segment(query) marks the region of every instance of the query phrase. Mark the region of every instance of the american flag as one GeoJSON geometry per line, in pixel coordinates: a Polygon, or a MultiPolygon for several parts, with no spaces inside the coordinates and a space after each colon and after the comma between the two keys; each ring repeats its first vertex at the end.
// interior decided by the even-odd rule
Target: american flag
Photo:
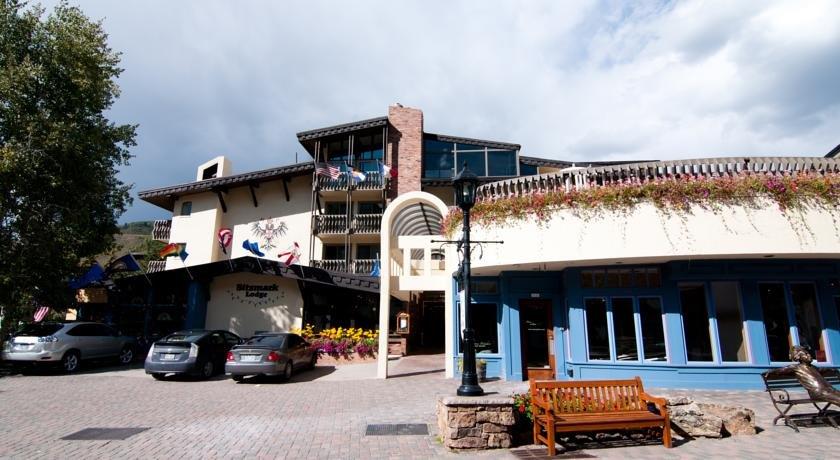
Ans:
{"type": "Polygon", "coordinates": [[[36,322],[40,322],[45,318],[48,313],[50,309],[50,308],[45,306],[41,306],[36,309],[34,315],[34,321],[36,322]]]}
{"type": "Polygon", "coordinates": [[[339,179],[341,172],[339,168],[329,163],[323,162],[325,163],[316,163],[316,174],[329,177],[333,179],[339,179]]]}

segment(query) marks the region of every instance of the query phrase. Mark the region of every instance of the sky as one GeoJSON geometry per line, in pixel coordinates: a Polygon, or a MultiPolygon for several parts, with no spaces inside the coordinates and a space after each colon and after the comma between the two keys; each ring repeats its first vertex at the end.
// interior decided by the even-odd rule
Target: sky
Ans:
{"type": "MultiPolygon", "coordinates": [[[[92,19],[102,20],[112,48],[122,53],[121,96],[108,115],[114,122],[140,124],[133,160],[119,172],[123,182],[133,184],[134,203],[120,221],[166,218],[172,214],[135,198],[137,191],[192,181],[198,165],[220,154],[231,158],[235,174],[309,159],[294,133],[387,114],[387,107],[395,102],[424,110],[425,131],[522,144],[522,155],[577,161],[696,158],[750,155],[783,156],[821,156],[840,143],[840,4],[832,1],[502,1],[254,1],[72,0],[92,19]]],[[[57,2],[43,1],[48,10],[57,2]]]]}

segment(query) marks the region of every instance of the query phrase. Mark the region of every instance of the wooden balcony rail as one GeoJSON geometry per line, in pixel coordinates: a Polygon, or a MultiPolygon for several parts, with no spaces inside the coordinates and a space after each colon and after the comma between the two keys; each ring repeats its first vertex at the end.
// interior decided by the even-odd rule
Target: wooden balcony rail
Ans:
{"type": "Polygon", "coordinates": [[[166,262],[165,260],[153,260],[148,263],[147,273],[152,273],[161,272],[165,270],[166,262]]]}
{"type": "Polygon", "coordinates": [[[169,243],[172,220],[157,220],[153,222],[152,237],[155,240],[169,243]]]}
{"type": "Polygon", "coordinates": [[[375,263],[379,261],[379,259],[355,259],[353,262],[353,273],[357,274],[366,275],[370,275],[373,269],[375,263]]]}
{"type": "Polygon", "coordinates": [[[728,177],[746,174],[795,175],[804,173],[819,174],[836,173],[840,172],[840,159],[803,157],[728,157],[722,158],[644,162],[582,168],[573,166],[557,172],[511,179],[491,183],[480,186],[477,191],[477,199],[482,200],[490,200],[558,191],[567,191],[618,184],[644,183],[652,181],[673,180],[688,177],[698,178],[709,177],[728,177]]]}
{"type": "Polygon", "coordinates": [[[347,224],[348,222],[346,215],[315,215],[315,234],[345,234],[348,228],[347,224]]]}
{"type": "Polygon", "coordinates": [[[316,175],[316,182],[318,189],[325,191],[347,190],[350,185],[357,190],[379,190],[384,188],[385,182],[380,174],[377,170],[376,172],[364,172],[366,178],[359,182],[350,180],[349,173],[343,172],[338,178],[334,179],[330,177],[321,175],[316,175]]]}
{"type": "Polygon", "coordinates": [[[379,233],[381,230],[381,224],[382,214],[358,214],[353,217],[353,230],[357,233],[379,233]]]}
{"type": "Polygon", "coordinates": [[[313,260],[312,262],[314,267],[319,268],[330,271],[347,272],[347,262],[343,259],[325,259],[323,260],[313,260]]]}

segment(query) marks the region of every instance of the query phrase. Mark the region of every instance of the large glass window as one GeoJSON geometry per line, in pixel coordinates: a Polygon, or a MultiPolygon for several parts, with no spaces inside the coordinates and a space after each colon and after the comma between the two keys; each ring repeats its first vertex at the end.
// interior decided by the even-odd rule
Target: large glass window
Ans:
{"type": "Polygon", "coordinates": [[[825,346],[822,335],[822,325],[819,314],[815,286],[809,283],[795,283],[790,285],[791,297],[793,303],[798,334],[799,344],[810,348],[814,354],[817,361],[826,362],[826,353],[825,346]]]}
{"type": "Polygon", "coordinates": [[[715,315],[717,322],[721,357],[721,361],[740,362],[748,361],[745,335],[741,310],[740,298],[737,282],[711,282],[711,289],[715,307],[715,315]]]}
{"type": "Polygon", "coordinates": [[[474,303],[470,305],[470,316],[475,335],[475,347],[476,353],[498,353],[498,334],[497,311],[496,304],[484,303],[474,303]]]}
{"type": "Polygon", "coordinates": [[[785,362],[789,360],[789,350],[792,344],[790,340],[790,329],[787,312],[784,285],[780,283],[760,283],[759,287],[760,297],[770,357],[771,362],[785,362]]]}
{"type": "Polygon", "coordinates": [[[458,148],[456,156],[456,174],[464,169],[464,163],[466,162],[468,168],[474,173],[479,176],[486,176],[486,163],[485,152],[483,148],[478,151],[473,150],[465,151],[461,150],[461,144],[458,144],[458,148]]]}
{"type": "Polygon", "coordinates": [[[536,166],[530,165],[525,164],[520,162],[519,169],[519,174],[523,176],[533,175],[537,175],[538,174],[538,170],[536,166]]]}
{"type": "Polygon", "coordinates": [[[684,284],[679,287],[682,310],[684,331],[688,361],[713,361],[707,303],[704,284],[684,284]]]}
{"type": "Polygon", "coordinates": [[[585,300],[586,323],[587,327],[588,360],[610,360],[609,334],[606,313],[607,309],[606,298],[590,298],[585,300]]]}
{"type": "Polygon", "coordinates": [[[353,153],[354,159],[354,164],[359,169],[366,172],[377,172],[379,168],[378,162],[383,160],[383,138],[381,133],[369,135],[361,135],[355,137],[353,153]]]}
{"type": "Polygon", "coordinates": [[[516,161],[517,157],[515,151],[498,151],[488,150],[487,155],[487,176],[515,176],[517,173],[516,161]]]}
{"type": "Polygon", "coordinates": [[[639,305],[639,310],[643,348],[643,353],[645,361],[667,361],[667,357],[662,314],[662,307],[660,298],[656,297],[643,297],[638,299],[639,305]]]}
{"type": "Polygon", "coordinates": [[[453,143],[427,139],[424,143],[423,174],[423,178],[450,178],[454,177],[454,156],[453,143]]]}
{"type": "Polygon", "coordinates": [[[326,160],[335,165],[343,167],[350,160],[349,151],[349,137],[344,137],[344,138],[322,143],[322,158],[328,159],[326,160]]]}
{"type": "Polygon", "coordinates": [[[620,361],[628,360],[635,361],[639,359],[636,337],[636,333],[634,307],[632,298],[611,298],[612,308],[613,327],[615,336],[616,359],[620,361]]]}

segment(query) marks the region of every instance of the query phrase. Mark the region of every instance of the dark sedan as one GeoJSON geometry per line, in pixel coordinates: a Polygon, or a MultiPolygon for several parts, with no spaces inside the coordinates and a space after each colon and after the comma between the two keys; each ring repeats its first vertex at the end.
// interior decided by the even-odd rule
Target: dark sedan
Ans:
{"type": "Polygon", "coordinates": [[[312,369],[317,361],[317,354],[308,342],[298,335],[291,333],[263,333],[247,339],[244,343],[236,346],[228,352],[225,368],[226,373],[232,376],[235,381],[242,381],[244,377],[257,375],[280,376],[288,380],[296,369],[312,369]]]}
{"type": "Polygon", "coordinates": [[[226,357],[229,350],[243,341],[240,337],[227,331],[217,330],[185,330],[173,333],[154,343],[149,350],[145,362],[145,372],[152,375],[156,379],[161,380],[168,374],[185,374],[208,378],[223,371],[226,357]]]}

